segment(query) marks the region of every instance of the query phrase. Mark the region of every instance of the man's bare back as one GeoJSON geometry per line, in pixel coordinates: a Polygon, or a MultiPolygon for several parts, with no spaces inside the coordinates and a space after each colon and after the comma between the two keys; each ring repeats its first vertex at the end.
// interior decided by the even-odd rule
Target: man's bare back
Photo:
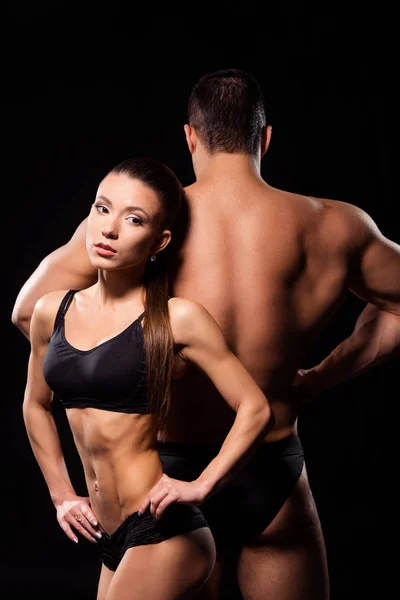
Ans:
{"type": "MultiPolygon", "coordinates": [[[[172,295],[194,299],[203,304],[217,320],[229,344],[270,399],[275,412],[275,427],[267,436],[267,440],[278,439],[296,431],[297,405],[288,391],[304,356],[320,331],[332,317],[347,294],[350,263],[360,241],[355,230],[357,209],[341,202],[306,197],[273,188],[250,173],[226,178],[222,176],[210,183],[196,183],[187,188],[187,210],[178,237],[185,231],[178,253],[178,267],[173,270],[172,295]]],[[[177,386],[176,399],[172,407],[166,439],[191,442],[221,442],[233,417],[212,386],[199,371],[189,367],[177,386]]]]}

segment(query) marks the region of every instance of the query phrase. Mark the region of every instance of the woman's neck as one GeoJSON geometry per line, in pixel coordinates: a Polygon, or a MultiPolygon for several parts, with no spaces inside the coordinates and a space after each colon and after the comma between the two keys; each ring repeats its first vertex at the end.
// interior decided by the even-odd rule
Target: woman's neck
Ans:
{"type": "Polygon", "coordinates": [[[139,273],[136,271],[125,269],[127,270],[109,271],[105,271],[99,270],[97,283],[93,287],[93,297],[97,298],[99,305],[105,305],[123,301],[131,301],[139,303],[144,303],[144,289],[143,272],[139,273]]]}

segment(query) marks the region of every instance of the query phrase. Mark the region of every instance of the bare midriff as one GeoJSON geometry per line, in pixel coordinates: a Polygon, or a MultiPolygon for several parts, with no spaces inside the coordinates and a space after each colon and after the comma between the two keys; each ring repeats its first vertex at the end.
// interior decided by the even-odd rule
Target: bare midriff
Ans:
{"type": "Polygon", "coordinates": [[[67,415],[79,455],[83,466],[87,488],[92,508],[99,521],[102,530],[110,534],[131,514],[138,510],[151,489],[158,481],[162,474],[162,468],[152,429],[152,415],[132,414],[122,413],[91,408],[83,409],[67,409],[67,415]]]}

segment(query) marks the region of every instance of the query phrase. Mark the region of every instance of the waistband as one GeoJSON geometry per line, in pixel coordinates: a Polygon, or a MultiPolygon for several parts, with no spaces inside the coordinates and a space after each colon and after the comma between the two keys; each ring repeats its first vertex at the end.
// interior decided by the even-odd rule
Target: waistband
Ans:
{"type": "MultiPolygon", "coordinates": [[[[157,448],[160,455],[165,456],[173,456],[191,459],[203,459],[208,457],[212,458],[216,456],[221,448],[221,444],[209,444],[166,441],[165,442],[157,441],[157,448]]],[[[277,441],[263,443],[257,450],[255,454],[272,455],[293,455],[304,454],[300,438],[294,435],[290,435],[277,441]]]]}
{"type": "Polygon", "coordinates": [[[143,533],[150,529],[161,530],[165,530],[175,523],[185,524],[187,522],[199,522],[206,523],[201,526],[208,526],[201,511],[197,506],[176,503],[169,506],[161,519],[157,519],[153,516],[148,508],[144,514],[139,515],[138,511],[132,513],[122,521],[118,527],[111,533],[102,532],[102,540],[114,542],[118,543],[121,539],[125,539],[127,529],[134,528],[130,530],[130,537],[139,538],[143,533]]]}

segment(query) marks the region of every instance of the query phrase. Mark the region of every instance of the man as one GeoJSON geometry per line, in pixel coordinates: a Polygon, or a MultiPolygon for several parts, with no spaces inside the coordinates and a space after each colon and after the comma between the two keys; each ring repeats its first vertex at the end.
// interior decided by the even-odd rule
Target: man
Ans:
{"type": "MultiPolygon", "coordinates": [[[[348,379],[393,355],[400,346],[400,247],[383,236],[367,213],[347,203],[301,196],[271,187],[260,175],[260,162],[270,143],[271,128],[266,122],[262,91],[254,77],[240,71],[232,70],[207,74],[195,84],[188,102],[188,121],[184,127],[197,181],[186,188],[187,200],[174,241],[175,246],[171,266],[171,294],[199,301],[211,312],[221,327],[228,342],[267,395],[276,420],[263,445],[233,482],[202,506],[216,538],[219,560],[202,598],[234,598],[223,577],[234,566],[243,599],[328,600],[329,584],[323,535],[309,483],[297,431],[298,403],[292,389],[311,396],[342,380],[348,379]],[[350,290],[368,303],[351,336],[321,364],[307,372],[299,370],[302,359],[350,290]]],[[[167,475],[193,479],[224,438],[233,416],[207,379],[189,365],[181,372],[166,429],[160,435],[160,451],[167,475]]],[[[85,221],[67,244],[46,257],[21,289],[13,309],[13,322],[29,337],[29,318],[36,300],[49,290],[86,287],[94,276],[85,251],[85,221]]]]}

